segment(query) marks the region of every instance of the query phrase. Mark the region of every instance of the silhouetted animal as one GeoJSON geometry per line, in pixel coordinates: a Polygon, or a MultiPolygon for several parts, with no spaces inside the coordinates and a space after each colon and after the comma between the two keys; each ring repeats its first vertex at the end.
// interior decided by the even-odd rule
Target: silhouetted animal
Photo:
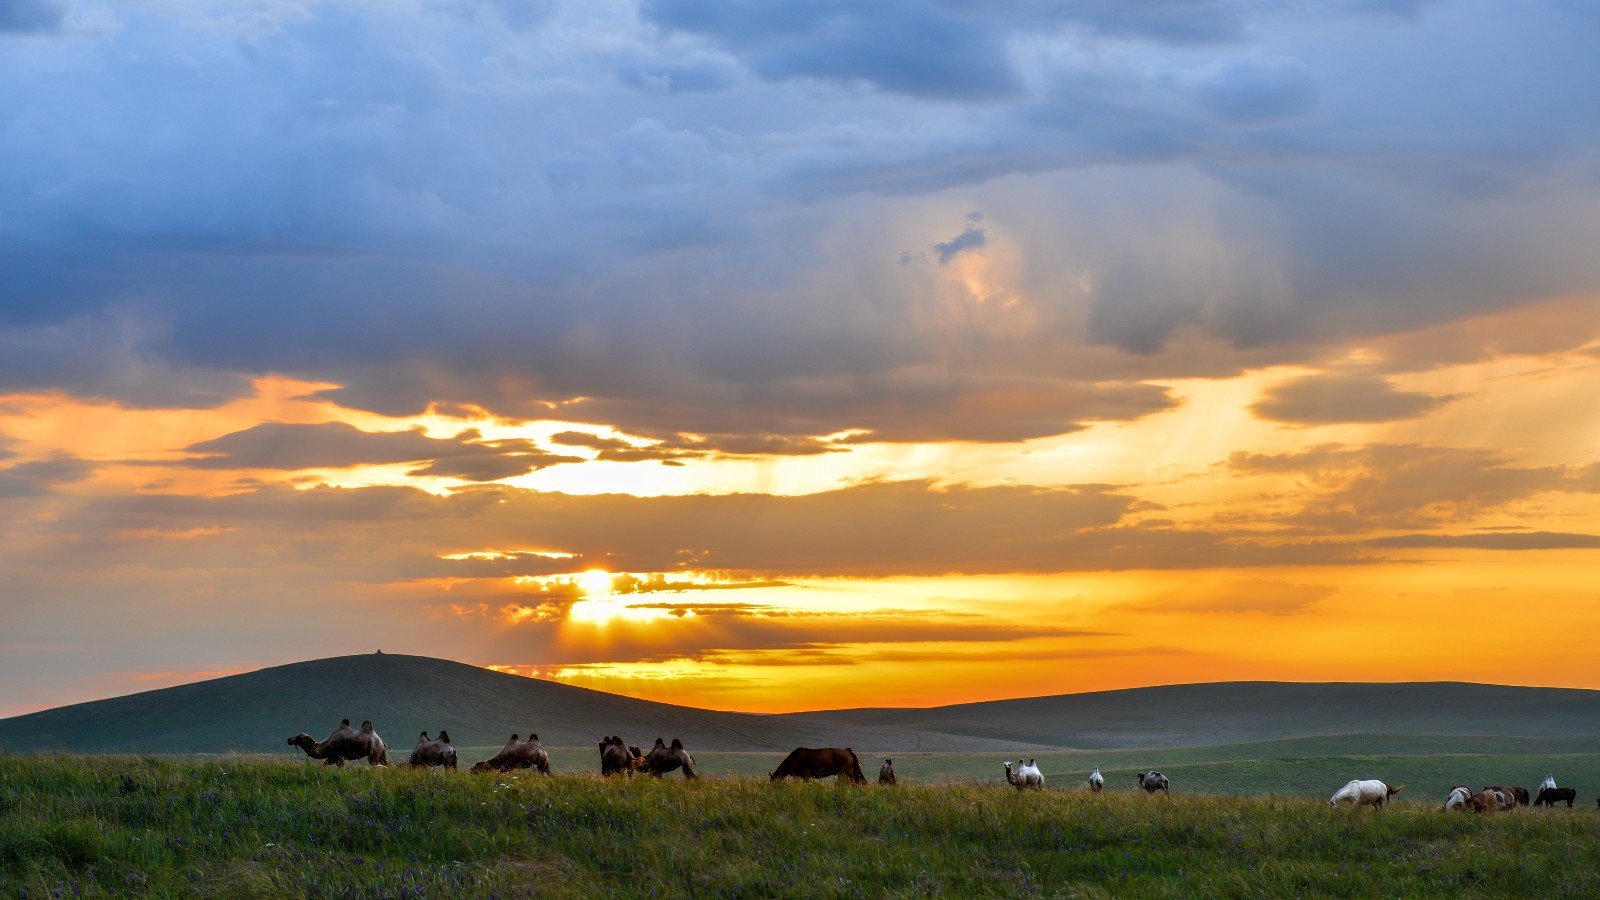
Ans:
{"type": "Polygon", "coordinates": [[[880,769],[878,780],[879,784],[884,785],[895,785],[897,782],[895,771],[892,765],[892,759],[886,757],[884,762],[880,769]]]}
{"type": "Polygon", "coordinates": [[[598,743],[601,765],[601,774],[606,777],[615,774],[632,775],[635,760],[621,736],[607,736],[598,743]]]}
{"type": "Polygon", "coordinates": [[[1104,788],[1105,781],[1097,766],[1095,767],[1088,779],[1089,786],[1093,792],[1101,792],[1104,788]]]}
{"type": "Polygon", "coordinates": [[[694,761],[680,740],[675,738],[669,748],[659,736],[652,750],[643,756],[643,763],[635,763],[636,769],[657,777],[681,767],[686,779],[694,779],[698,777],[693,769],[694,761]]]}
{"type": "Polygon", "coordinates": [[[1170,784],[1168,778],[1160,773],[1153,770],[1147,773],[1137,773],[1138,785],[1150,794],[1160,790],[1170,796],[1170,784]]]}
{"type": "Polygon", "coordinates": [[[1389,798],[1403,790],[1404,786],[1391,787],[1381,780],[1372,779],[1368,780],[1353,780],[1334,794],[1330,801],[1330,806],[1336,807],[1342,803],[1348,802],[1354,807],[1369,804],[1380,810],[1389,798]]]}
{"type": "Polygon", "coordinates": [[[495,756],[479,762],[472,767],[472,772],[499,771],[532,768],[544,775],[550,774],[549,754],[542,746],[537,734],[531,733],[526,741],[521,740],[518,734],[511,735],[507,742],[495,756]]]}
{"type": "Polygon", "coordinates": [[[1569,808],[1574,805],[1576,794],[1575,790],[1571,788],[1546,788],[1540,792],[1534,803],[1536,806],[1540,805],[1555,806],[1557,802],[1565,801],[1569,808]]]}
{"type": "Polygon", "coordinates": [[[408,765],[419,767],[441,766],[451,769],[457,769],[457,753],[451,744],[447,731],[441,730],[437,738],[430,740],[427,731],[420,732],[419,740],[408,760],[408,765]]]}
{"type": "Polygon", "coordinates": [[[809,748],[801,747],[793,750],[769,776],[774,781],[789,777],[795,777],[807,780],[837,776],[841,779],[847,779],[858,784],[867,784],[857,757],[852,748],[809,748]]]}
{"type": "Polygon", "coordinates": [[[359,731],[351,728],[349,719],[345,719],[324,741],[316,741],[309,734],[302,732],[288,739],[286,744],[301,748],[310,758],[323,760],[325,764],[342,766],[346,760],[367,759],[371,765],[388,765],[387,745],[376,733],[370,720],[364,721],[359,731]]]}

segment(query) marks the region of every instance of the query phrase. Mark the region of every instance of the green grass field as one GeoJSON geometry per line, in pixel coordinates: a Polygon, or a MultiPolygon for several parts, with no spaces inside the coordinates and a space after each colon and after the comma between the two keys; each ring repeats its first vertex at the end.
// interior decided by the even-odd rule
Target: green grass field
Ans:
{"type": "MultiPolygon", "coordinates": [[[[1057,776],[1046,792],[1020,794],[998,780],[998,758],[974,754],[895,759],[905,784],[895,788],[766,782],[775,754],[699,754],[704,780],[602,779],[588,771],[594,748],[554,748],[557,777],[487,775],[358,766],[336,769],[277,757],[0,756],[0,894],[11,896],[431,897],[612,896],[1449,896],[1600,896],[1600,811],[1582,785],[1598,762],[1585,756],[1328,757],[1305,760],[1208,760],[1204,748],[1151,760],[1174,779],[1174,797],[1148,797],[1120,788],[1132,766],[1100,764],[1117,789],[1096,796],[1057,776]],[[1423,783],[1434,770],[1496,771],[1514,764],[1531,786],[1550,767],[1586,799],[1580,807],[1483,815],[1443,814],[1425,788],[1385,812],[1328,809],[1326,798],[1345,779],[1407,764],[1423,783]],[[1253,798],[1199,793],[1247,785],[1253,798]]],[[[1077,754],[1039,763],[1066,771],[1077,754]]]]}

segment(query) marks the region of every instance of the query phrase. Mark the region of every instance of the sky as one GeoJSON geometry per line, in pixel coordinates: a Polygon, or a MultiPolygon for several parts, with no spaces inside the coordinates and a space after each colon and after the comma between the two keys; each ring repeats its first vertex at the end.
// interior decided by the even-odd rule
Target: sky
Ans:
{"type": "Polygon", "coordinates": [[[1463,681],[1600,688],[1589,636],[1600,627],[1600,45],[1600,7],[1582,0],[997,0],[325,0],[0,0],[0,716],[310,659],[380,650],[445,658],[653,700],[749,711],[912,706],[1205,681],[1463,681]]]}

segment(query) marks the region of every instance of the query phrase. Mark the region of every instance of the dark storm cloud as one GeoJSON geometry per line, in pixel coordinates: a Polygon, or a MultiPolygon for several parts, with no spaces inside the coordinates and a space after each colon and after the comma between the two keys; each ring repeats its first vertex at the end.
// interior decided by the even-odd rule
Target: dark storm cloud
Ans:
{"type": "Polygon", "coordinates": [[[1275,10],[1244,2],[925,4],[713,4],[674,0],[625,11],[478,2],[385,11],[338,3],[170,15],[158,7],[116,7],[115,26],[73,41],[26,41],[27,53],[0,55],[1,320],[0,388],[62,390],[143,406],[210,406],[248,391],[248,376],[273,372],[345,385],[338,401],[397,415],[445,402],[523,416],[586,396],[598,421],[648,435],[711,434],[731,448],[866,427],[885,440],[1007,440],[1071,431],[1096,418],[1132,418],[1171,404],[1151,381],[1196,368],[1170,348],[1194,332],[1224,343],[1205,371],[1228,371],[1270,349],[1279,362],[1314,357],[1323,341],[1395,333],[1596,288],[1600,263],[1582,238],[1597,228],[1600,113],[1577,86],[1600,80],[1600,63],[1569,8],[1328,2],[1275,10]],[[973,249],[979,236],[1020,258],[1033,330],[1003,332],[980,316],[931,314],[939,273],[897,264],[906,248],[973,249]],[[907,225],[953,193],[986,211],[981,232],[907,225]]]}
{"type": "Polygon", "coordinates": [[[1390,381],[1379,376],[1361,373],[1330,373],[1296,378],[1269,388],[1261,400],[1251,404],[1250,409],[1261,418],[1300,424],[1367,423],[1394,421],[1418,417],[1459,398],[1398,390],[1390,381]]]}

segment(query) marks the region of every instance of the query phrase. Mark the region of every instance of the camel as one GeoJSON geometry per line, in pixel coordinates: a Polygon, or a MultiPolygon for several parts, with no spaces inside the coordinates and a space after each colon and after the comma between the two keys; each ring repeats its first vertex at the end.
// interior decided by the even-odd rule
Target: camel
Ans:
{"type": "Polygon", "coordinates": [[[409,758],[408,765],[419,767],[441,766],[452,770],[457,768],[457,754],[446,731],[441,730],[437,739],[430,739],[426,731],[421,732],[418,743],[409,758]]]}
{"type": "Polygon", "coordinates": [[[694,760],[688,753],[679,739],[675,738],[669,748],[659,736],[652,750],[643,756],[643,763],[635,765],[636,770],[646,772],[657,777],[681,767],[686,779],[698,779],[693,769],[694,760]]]}
{"type": "Polygon", "coordinates": [[[886,758],[880,770],[878,778],[879,783],[883,785],[893,785],[897,784],[897,778],[893,767],[891,758],[886,758]]]}
{"type": "Polygon", "coordinates": [[[1026,788],[1043,789],[1044,780],[1041,772],[1034,764],[1034,760],[1029,760],[1025,765],[1020,759],[1017,763],[1017,769],[1014,773],[1012,768],[1013,764],[1009,760],[1003,763],[1007,783],[1016,787],[1019,792],[1026,788]]]}
{"type": "Polygon", "coordinates": [[[471,772],[498,771],[532,768],[544,775],[550,775],[549,754],[542,746],[537,734],[531,732],[527,740],[521,740],[519,735],[514,733],[503,747],[493,757],[476,763],[472,768],[471,772]]]}
{"type": "Polygon", "coordinates": [[[370,765],[388,766],[387,745],[375,731],[371,720],[364,721],[359,731],[351,728],[350,719],[343,719],[339,727],[320,743],[303,731],[288,739],[286,744],[301,748],[310,758],[323,760],[325,764],[342,766],[348,760],[367,759],[370,765]]]}
{"type": "Polygon", "coordinates": [[[612,735],[604,738],[598,743],[601,759],[601,776],[616,774],[632,775],[634,767],[634,758],[625,742],[620,736],[612,735]]]}

